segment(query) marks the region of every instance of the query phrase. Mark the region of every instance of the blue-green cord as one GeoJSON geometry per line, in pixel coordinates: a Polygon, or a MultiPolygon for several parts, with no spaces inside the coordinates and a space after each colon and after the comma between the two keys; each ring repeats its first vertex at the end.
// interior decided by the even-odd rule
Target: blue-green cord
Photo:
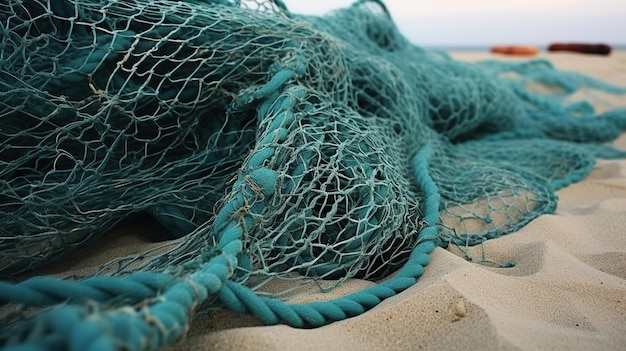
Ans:
{"type": "MultiPolygon", "coordinates": [[[[116,350],[121,348],[129,350],[157,350],[178,340],[185,332],[195,308],[209,297],[216,295],[233,274],[232,259],[226,255],[221,255],[212,258],[197,271],[174,281],[166,288],[143,307],[139,303],[132,307],[124,307],[100,312],[96,311],[88,311],[88,307],[83,306],[69,305],[45,311],[37,317],[28,337],[21,345],[7,346],[6,350],[47,349],[90,350],[116,350]]],[[[109,282],[124,282],[125,278],[108,278],[109,282]]]]}
{"type": "MultiPolygon", "coordinates": [[[[34,335],[25,343],[13,349],[47,349],[61,346],[71,350],[114,350],[121,346],[130,350],[154,350],[178,340],[185,331],[193,310],[210,296],[217,294],[225,307],[240,313],[251,312],[267,325],[283,322],[294,327],[315,327],[361,314],[377,305],[383,300],[397,294],[413,285],[429,262],[429,256],[435,247],[434,241],[437,237],[437,230],[434,224],[438,218],[440,197],[436,186],[428,171],[428,163],[430,156],[430,147],[426,146],[416,153],[413,162],[416,182],[426,197],[423,220],[429,224],[422,228],[418,236],[420,242],[413,250],[409,259],[394,277],[382,283],[334,300],[302,304],[287,304],[278,300],[259,296],[248,288],[228,280],[233,271],[233,258],[226,254],[213,258],[198,271],[183,279],[179,279],[163,292],[153,304],[140,309],[124,308],[100,313],[86,312],[84,307],[68,306],[45,312],[38,321],[41,328],[55,331],[39,338],[34,335]],[[59,334],[67,338],[59,340],[59,334]]],[[[111,281],[124,279],[110,277],[111,281]]],[[[232,238],[233,243],[241,238],[232,238]]]]}
{"type": "Polygon", "coordinates": [[[147,272],[140,272],[128,276],[123,279],[113,279],[109,277],[99,276],[92,277],[79,281],[70,281],[47,277],[35,277],[19,283],[11,283],[0,281],[0,307],[8,303],[23,304],[27,306],[38,307],[51,305],[65,302],[69,300],[76,301],[80,299],[89,299],[100,302],[110,301],[120,296],[132,302],[138,302],[156,296],[161,289],[174,279],[162,274],[147,272]]]}
{"type": "MultiPolygon", "coordinates": [[[[209,296],[217,294],[225,307],[240,313],[251,313],[267,324],[285,323],[295,327],[316,327],[335,321],[358,315],[413,285],[429,262],[429,254],[434,250],[437,231],[434,224],[438,218],[440,198],[437,188],[428,171],[428,161],[432,150],[427,146],[417,152],[413,160],[416,181],[426,198],[423,208],[424,214],[423,221],[429,224],[418,233],[419,242],[407,262],[394,277],[382,283],[334,300],[304,304],[287,304],[278,300],[258,296],[248,288],[228,280],[233,273],[237,261],[236,256],[242,252],[243,227],[234,218],[239,210],[248,200],[242,190],[245,186],[245,177],[240,177],[232,189],[238,194],[218,212],[214,226],[218,240],[218,246],[224,254],[214,259],[201,270],[183,279],[176,280],[161,294],[156,296],[157,302],[142,310],[143,314],[125,309],[106,311],[97,318],[78,307],[67,307],[55,310],[38,322],[48,324],[54,330],[70,336],[69,343],[77,349],[109,349],[120,343],[130,349],[154,349],[172,343],[184,333],[193,309],[209,296]],[[71,313],[66,311],[74,311],[75,316],[71,327],[58,322],[59,316],[71,313]],[[147,344],[137,340],[138,335],[144,335],[151,341],[147,344]],[[128,334],[127,329],[142,330],[142,333],[128,334]],[[54,325],[66,326],[64,330],[55,329],[54,325]],[[129,327],[119,328],[120,324],[129,327]]],[[[50,305],[65,299],[87,297],[97,301],[106,301],[117,293],[138,301],[154,297],[159,285],[164,284],[167,278],[157,274],[151,275],[158,284],[148,287],[142,279],[150,274],[136,274],[122,279],[116,278],[94,277],[78,283],[66,282],[48,278],[34,278],[23,283],[3,286],[7,292],[1,297],[3,301],[25,303],[29,305],[50,305]]],[[[300,88],[287,93],[285,98],[279,98],[279,91],[296,73],[293,69],[280,70],[265,86],[258,89],[252,100],[266,98],[260,109],[266,114],[261,119],[272,115],[282,119],[283,112],[291,110],[305,94],[300,88]]],[[[261,165],[274,156],[274,150],[268,145],[259,145],[258,151],[250,156],[244,169],[266,196],[274,192],[276,184],[276,173],[261,165]]],[[[291,121],[287,119],[270,125],[274,128],[267,133],[279,133],[291,121]]],[[[241,220],[251,221],[252,213],[243,213],[241,220]]],[[[251,208],[262,211],[264,206],[259,204],[251,208]]]]}
{"type": "MultiPolygon", "coordinates": [[[[424,193],[426,200],[424,206],[424,221],[429,224],[418,233],[419,242],[412,252],[408,261],[393,278],[378,285],[334,300],[310,304],[292,305],[273,299],[261,297],[248,288],[233,282],[226,282],[217,295],[227,308],[239,313],[251,313],[267,324],[274,324],[282,322],[294,327],[315,327],[362,313],[376,305],[382,300],[398,293],[413,285],[418,277],[423,274],[424,268],[429,262],[429,254],[434,250],[437,231],[434,225],[439,215],[440,196],[437,188],[428,171],[428,163],[431,153],[430,147],[426,146],[416,154],[413,161],[416,181],[424,193]]],[[[218,213],[214,226],[219,246],[224,249],[226,242],[242,237],[244,229],[234,218],[240,217],[238,221],[252,220],[255,214],[250,212],[254,207],[261,215],[264,205],[245,195],[245,176],[240,176],[233,186],[234,196],[218,213]]],[[[283,112],[291,110],[304,95],[300,89],[282,99],[277,91],[298,73],[293,70],[285,69],[280,71],[265,85],[252,93],[253,99],[240,100],[239,104],[267,97],[259,108],[259,121],[274,115],[277,120],[270,124],[267,134],[278,133],[288,121],[282,121],[283,112]]],[[[262,194],[271,195],[276,185],[276,173],[262,165],[274,156],[275,148],[260,143],[256,152],[252,153],[243,168],[248,175],[263,174],[265,179],[254,179],[262,194]]],[[[239,246],[226,254],[237,255],[242,248],[239,246]]],[[[269,144],[271,139],[262,139],[269,144]]]]}
{"type": "Polygon", "coordinates": [[[293,327],[318,327],[325,324],[358,315],[375,306],[383,300],[399,293],[414,285],[416,281],[424,272],[424,268],[430,261],[430,253],[434,250],[438,232],[434,224],[439,218],[440,197],[438,189],[428,171],[428,163],[431,153],[430,147],[426,146],[416,153],[413,162],[416,182],[425,195],[426,200],[423,207],[424,216],[422,220],[428,224],[420,232],[418,236],[419,242],[410,255],[409,259],[393,278],[379,284],[334,300],[304,304],[288,304],[275,299],[257,296],[253,291],[246,287],[231,281],[226,282],[218,294],[221,301],[227,308],[239,313],[252,313],[265,324],[276,324],[282,322],[293,327]]]}
{"type": "MultiPolygon", "coordinates": [[[[437,188],[428,171],[428,161],[430,157],[430,146],[418,151],[413,160],[416,181],[426,198],[423,208],[423,220],[429,224],[419,232],[419,243],[413,250],[408,261],[393,278],[379,284],[334,300],[302,304],[288,304],[275,299],[258,296],[249,288],[228,280],[233,271],[231,255],[226,254],[213,258],[198,271],[176,281],[156,298],[156,302],[142,309],[122,308],[101,313],[87,313],[84,307],[68,306],[45,312],[38,322],[55,332],[40,338],[33,337],[20,347],[57,347],[59,342],[58,334],[65,335],[63,346],[69,349],[84,350],[112,350],[121,345],[130,350],[143,350],[156,349],[176,341],[185,331],[194,308],[211,296],[217,294],[225,307],[240,313],[252,313],[267,325],[283,322],[294,327],[315,327],[361,314],[377,305],[383,300],[397,294],[413,285],[429,262],[429,255],[434,250],[437,231],[434,224],[438,218],[440,197],[437,188]]],[[[222,243],[228,245],[241,240],[233,237],[231,241],[222,243]]],[[[109,278],[110,281],[124,281],[124,278],[109,278]]],[[[160,279],[157,274],[152,273],[150,277],[160,279]]],[[[135,277],[150,278],[139,274],[135,277]]]]}

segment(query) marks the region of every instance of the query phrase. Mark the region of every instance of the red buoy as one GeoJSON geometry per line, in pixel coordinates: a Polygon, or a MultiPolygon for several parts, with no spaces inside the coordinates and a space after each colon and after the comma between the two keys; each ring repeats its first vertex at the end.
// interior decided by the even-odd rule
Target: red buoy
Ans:
{"type": "Polygon", "coordinates": [[[609,45],[603,44],[596,44],[574,43],[553,43],[548,46],[548,51],[551,52],[565,51],[570,52],[574,52],[588,54],[605,55],[609,55],[612,49],[609,45]]]}

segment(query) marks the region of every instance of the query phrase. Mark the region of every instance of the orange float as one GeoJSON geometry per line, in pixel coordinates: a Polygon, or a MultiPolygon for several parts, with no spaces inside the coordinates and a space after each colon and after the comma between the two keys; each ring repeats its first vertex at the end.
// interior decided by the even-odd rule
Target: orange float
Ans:
{"type": "Polygon", "coordinates": [[[612,49],[609,45],[603,44],[596,44],[574,43],[553,43],[548,46],[548,51],[551,52],[565,51],[570,52],[574,52],[588,54],[605,55],[605,56],[611,53],[612,49]]]}
{"type": "Polygon", "coordinates": [[[490,49],[492,53],[508,55],[523,56],[536,56],[539,52],[539,48],[534,46],[495,46],[490,49]]]}

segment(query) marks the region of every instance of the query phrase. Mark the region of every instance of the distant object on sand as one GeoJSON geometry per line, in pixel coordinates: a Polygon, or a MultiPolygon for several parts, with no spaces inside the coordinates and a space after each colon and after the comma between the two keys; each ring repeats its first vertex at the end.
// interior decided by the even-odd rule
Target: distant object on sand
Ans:
{"type": "Polygon", "coordinates": [[[508,55],[521,56],[536,56],[539,52],[539,48],[535,46],[493,46],[490,51],[493,53],[508,55]]]}
{"type": "Polygon", "coordinates": [[[609,45],[603,44],[597,44],[575,43],[553,43],[548,46],[548,52],[557,52],[561,51],[574,52],[588,54],[605,55],[609,55],[612,49],[609,45]]]}

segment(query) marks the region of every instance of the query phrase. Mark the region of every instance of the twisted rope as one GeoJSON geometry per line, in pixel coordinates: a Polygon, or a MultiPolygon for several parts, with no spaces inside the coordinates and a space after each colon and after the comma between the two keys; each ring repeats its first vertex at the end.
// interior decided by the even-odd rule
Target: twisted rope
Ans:
{"type": "MultiPolygon", "coordinates": [[[[258,296],[250,289],[228,279],[233,275],[237,255],[242,252],[242,238],[245,226],[252,226],[257,214],[262,214],[263,206],[258,195],[271,196],[276,189],[276,173],[262,165],[273,156],[273,149],[262,142],[257,152],[249,157],[245,168],[256,187],[252,187],[242,176],[233,186],[235,196],[219,211],[213,226],[218,238],[217,246],[223,254],[212,259],[197,271],[183,278],[175,279],[162,274],[144,272],[133,274],[123,278],[105,277],[93,277],[77,282],[73,282],[44,277],[33,278],[18,284],[0,283],[0,300],[2,304],[17,303],[33,306],[44,306],[85,298],[100,302],[104,302],[117,298],[129,299],[136,303],[155,300],[144,307],[125,307],[101,312],[88,310],[84,307],[66,306],[46,312],[34,322],[36,326],[21,346],[49,349],[62,347],[72,350],[112,350],[121,347],[131,350],[156,350],[177,340],[186,331],[193,310],[210,296],[216,295],[225,307],[238,313],[252,313],[265,324],[284,323],[294,327],[315,327],[361,314],[414,284],[430,260],[429,255],[434,249],[438,231],[434,225],[438,217],[440,198],[435,184],[428,172],[428,162],[431,152],[429,147],[422,148],[413,159],[415,180],[426,197],[423,220],[428,224],[418,234],[419,242],[404,265],[393,278],[379,284],[334,300],[302,304],[288,304],[276,299],[258,296]]],[[[278,91],[297,74],[297,70],[285,69],[280,71],[263,87],[246,99],[250,101],[268,97],[260,107],[261,111],[269,114],[271,108],[280,117],[273,121],[264,141],[268,144],[284,134],[284,128],[290,121],[283,112],[288,111],[306,93],[301,89],[291,89],[283,98],[278,98],[278,91]]]]}

